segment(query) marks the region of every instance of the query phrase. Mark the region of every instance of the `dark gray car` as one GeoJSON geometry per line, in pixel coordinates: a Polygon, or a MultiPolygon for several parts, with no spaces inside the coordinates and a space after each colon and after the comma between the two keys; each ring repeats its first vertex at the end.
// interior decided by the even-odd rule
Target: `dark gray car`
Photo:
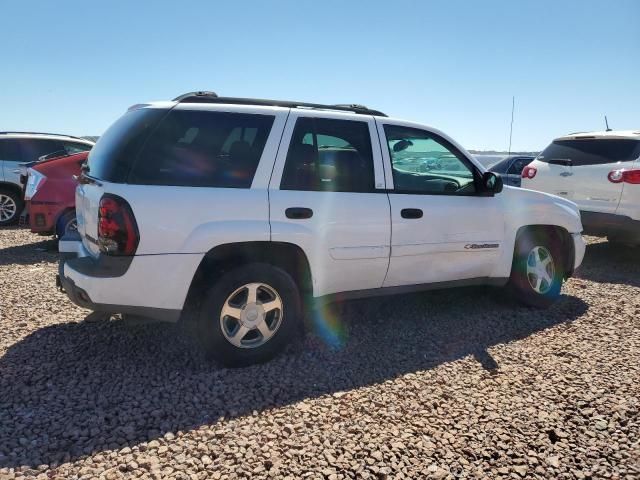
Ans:
{"type": "Polygon", "coordinates": [[[502,178],[504,184],[512,186],[521,187],[521,173],[525,166],[529,164],[535,158],[531,156],[521,156],[509,156],[490,167],[489,171],[499,174],[502,178]]]}

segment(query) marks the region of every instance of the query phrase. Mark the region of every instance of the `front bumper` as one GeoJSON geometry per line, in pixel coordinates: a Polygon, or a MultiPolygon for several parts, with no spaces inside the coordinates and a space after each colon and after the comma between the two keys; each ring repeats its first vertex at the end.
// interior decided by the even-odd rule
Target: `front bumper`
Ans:
{"type": "Polygon", "coordinates": [[[176,322],[180,317],[190,282],[173,282],[192,268],[190,280],[198,265],[201,258],[194,255],[156,255],[129,257],[91,256],[82,243],[78,234],[64,236],[59,242],[60,258],[56,285],[78,306],[95,311],[113,314],[118,313],[135,315],[163,321],[176,322]]]}
{"type": "Polygon", "coordinates": [[[574,256],[574,260],[572,269],[571,274],[580,266],[584,258],[586,249],[586,244],[583,237],[581,233],[574,233],[572,235],[574,256]]]}

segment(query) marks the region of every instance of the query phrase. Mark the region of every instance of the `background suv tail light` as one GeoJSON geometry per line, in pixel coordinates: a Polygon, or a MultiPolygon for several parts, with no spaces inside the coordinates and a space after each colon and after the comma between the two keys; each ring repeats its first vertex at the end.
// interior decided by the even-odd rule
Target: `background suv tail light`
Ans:
{"type": "Polygon", "coordinates": [[[537,173],[537,169],[535,167],[527,166],[523,169],[521,176],[523,178],[532,179],[535,177],[537,173]]]}
{"type": "Polygon", "coordinates": [[[640,184],[640,169],[628,170],[620,169],[611,171],[608,175],[608,180],[613,183],[621,183],[640,184]]]}
{"type": "Polygon", "coordinates": [[[101,252],[110,255],[135,255],[139,241],[139,234],[136,221],[132,211],[128,203],[122,198],[118,196],[109,194],[105,194],[100,200],[98,218],[98,244],[101,252]]]}

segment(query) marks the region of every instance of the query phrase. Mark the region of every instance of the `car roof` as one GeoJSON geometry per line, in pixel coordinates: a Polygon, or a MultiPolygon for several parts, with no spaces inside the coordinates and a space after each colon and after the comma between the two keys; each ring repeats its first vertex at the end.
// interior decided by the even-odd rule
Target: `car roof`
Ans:
{"type": "Polygon", "coordinates": [[[41,139],[64,140],[89,144],[93,145],[95,142],[84,138],[67,135],[50,133],[32,132],[22,132],[6,131],[2,131],[0,134],[0,139],[5,138],[41,139]]]}
{"type": "Polygon", "coordinates": [[[611,130],[607,131],[581,132],[576,132],[554,139],[557,140],[594,139],[611,139],[615,138],[624,139],[635,139],[640,140],[640,130],[620,130],[618,131],[611,130]]]}

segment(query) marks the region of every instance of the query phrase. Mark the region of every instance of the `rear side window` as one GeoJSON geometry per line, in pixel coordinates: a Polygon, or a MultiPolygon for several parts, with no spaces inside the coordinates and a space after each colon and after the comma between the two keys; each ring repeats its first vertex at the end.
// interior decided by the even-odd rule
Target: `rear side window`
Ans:
{"type": "Polygon", "coordinates": [[[125,181],[128,172],[145,140],[161,118],[167,114],[167,109],[142,108],[127,112],[112,125],[107,130],[92,149],[88,159],[89,175],[95,178],[111,182],[121,183],[125,181]]]}
{"type": "Polygon", "coordinates": [[[558,160],[570,160],[573,166],[595,165],[622,162],[632,161],[636,159],[640,156],[640,141],[629,139],[573,139],[571,140],[559,140],[555,141],[544,150],[536,159],[546,163],[553,163],[558,160]]]}
{"type": "Polygon", "coordinates": [[[173,110],[162,121],[146,143],[129,177],[129,183],[157,185],[232,188],[249,188],[251,184],[275,117],[268,115],[203,111],[173,110]]]}
{"type": "Polygon", "coordinates": [[[367,122],[314,118],[298,118],[294,130],[288,152],[280,188],[284,190],[355,192],[372,192],[374,188],[374,179],[373,158],[369,128],[367,122]]]}

